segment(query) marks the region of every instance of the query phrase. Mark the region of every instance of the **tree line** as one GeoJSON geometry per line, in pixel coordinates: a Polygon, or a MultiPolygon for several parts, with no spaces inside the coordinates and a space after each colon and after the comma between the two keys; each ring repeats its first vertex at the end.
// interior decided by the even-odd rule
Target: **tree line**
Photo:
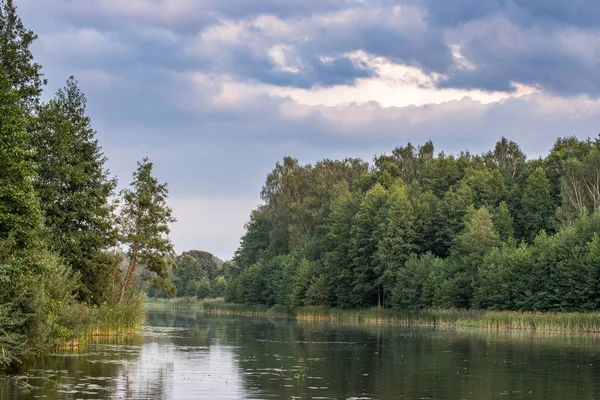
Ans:
{"type": "Polygon", "coordinates": [[[147,159],[140,160],[129,188],[117,193],[117,181],[106,168],[106,159],[99,144],[86,109],[87,101],[73,76],[47,103],[41,100],[45,79],[40,65],[36,63],[30,49],[37,36],[23,25],[12,0],[0,0],[0,366],[7,364],[28,351],[47,348],[68,338],[83,321],[84,311],[136,300],[135,291],[127,290],[136,268],[145,268],[149,279],[164,280],[173,261],[173,246],[168,237],[170,223],[175,221],[166,202],[168,189],[153,176],[153,164],[147,159]],[[127,267],[123,278],[121,247],[127,247],[127,267]]]}
{"type": "Polygon", "coordinates": [[[182,253],[175,258],[175,264],[174,268],[170,269],[166,280],[154,281],[149,285],[145,286],[148,297],[165,298],[176,296],[179,297],[194,297],[199,299],[212,298],[223,298],[226,293],[227,282],[226,278],[233,264],[229,261],[223,261],[209,252],[197,250],[190,250],[182,253]]]}
{"type": "Polygon", "coordinates": [[[492,150],[479,154],[464,151],[456,155],[436,153],[431,140],[418,147],[408,144],[376,157],[371,164],[359,159],[324,160],[312,165],[301,165],[295,158],[285,157],[268,176],[261,192],[264,203],[252,212],[228,277],[227,297],[229,301],[249,304],[282,305],[292,308],[309,305],[349,308],[381,307],[401,309],[444,308],[477,308],[495,310],[549,311],[596,310],[600,304],[600,139],[579,140],[573,136],[558,139],[546,158],[528,159],[516,142],[501,138],[492,150]]]}

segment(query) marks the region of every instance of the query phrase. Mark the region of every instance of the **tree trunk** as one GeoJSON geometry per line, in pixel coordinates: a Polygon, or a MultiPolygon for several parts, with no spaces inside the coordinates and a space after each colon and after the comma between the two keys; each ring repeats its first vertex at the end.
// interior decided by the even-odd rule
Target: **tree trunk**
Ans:
{"type": "Polygon", "coordinates": [[[136,267],[136,262],[139,244],[138,240],[133,245],[130,262],[126,276],[124,280],[121,292],[120,298],[120,302],[122,302],[128,285],[131,279],[133,273],[136,267]]]}

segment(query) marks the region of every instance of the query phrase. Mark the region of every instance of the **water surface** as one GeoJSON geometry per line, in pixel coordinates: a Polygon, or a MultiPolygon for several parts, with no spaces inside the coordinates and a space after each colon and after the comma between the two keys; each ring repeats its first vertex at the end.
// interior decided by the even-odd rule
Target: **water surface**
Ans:
{"type": "Polygon", "coordinates": [[[239,317],[210,317],[189,313],[175,314],[152,312],[141,335],[124,341],[91,343],[78,351],[40,357],[27,361],[17,375],[0,379],[0,399],[359,399],[600,399],[600,337],[592,335],[557,335],[407,327],[352,326],[329,324],[305,324],[279,319],[255,319],[239,317]]]}

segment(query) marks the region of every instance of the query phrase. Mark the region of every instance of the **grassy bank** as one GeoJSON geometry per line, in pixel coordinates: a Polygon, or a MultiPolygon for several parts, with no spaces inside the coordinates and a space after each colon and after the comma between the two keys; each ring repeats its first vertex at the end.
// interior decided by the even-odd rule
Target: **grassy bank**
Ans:
{"type": "Polygon", "coordinates": [[[502,311],[435,309],[412,311],[397,311],[385,309],[343,310],[320,307],[304,307],[291,311],[278,305],[272,308],[227,303],[221,299],[199,300],[191,298],[180,298],[178,299],[146,299],[145,306],[147,310],[193,310],[212,315],[224,315],[284,317],[292,318],[302,322],[330,322],[377,325],[382,324],[413,325],[422,325],[448,327],[461,327],[529,331],[578,332],[600,332],[600,312],[539,313],[502,311]]]}
{"type": "Polygon", "coordinates": [[[373,324],[393,324],[483,328],[490,329],[501,329],[534,331],[600,332],[600,312],[578,313],[539,313],[504,311],[466,310],[453,310],[435,309],[403,312],[388,310],[371,309],[361,310],[339,310],[320,307],[305,307],[297,310],[295,314],[296,319],[300,321],[322,321],[373,324]]]}
{"type": "Polygon", "coordinates": [[[100,337],[117,337],[135,334],[140,330],[145,318],[144,304],[142,298],[114,305],[95,308],[81,306],[77,309],[73,310],[74,319],[69,322],[68,318],[64,321],[66,328],[63,342],[67,346],[76,346],[80,343],[87,341],[89,338],[100,337]]]}
{"type": "Polygon", "coordinates": [[[18,331],[10,332],[11,322],[10,316],[4,315],[0,319],[0,372],[18,364],[23,358],[49,353],[58,349],[69,349],[76,348],[96,338],[103,337],[122,337],[133,334],[140,330],[145,318],[143,299],[141,297],[125,302],[99,307],[91,307],[78,302],[67,304],[52,305],[52,308],[40,307],[37,312],[15,321],[14,326],[25,326],[29,328],[28,334],[18,331]]]}

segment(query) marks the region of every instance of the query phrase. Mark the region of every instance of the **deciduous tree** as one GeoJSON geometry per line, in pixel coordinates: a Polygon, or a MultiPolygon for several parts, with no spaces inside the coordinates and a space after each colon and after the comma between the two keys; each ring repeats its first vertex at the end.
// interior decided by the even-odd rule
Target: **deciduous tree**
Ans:
{"type": "Polygon", "coordinates": [[[119,220],[121,242],[128,247],[129,265],[123,283],[120,297],[122,302],[134,272],[139,267],[144,268],[161,278],[165,279],[174,262],[174,248],[169,236],[170,231],[169,224],[176,222],[171,209],[167,203],[168,190],[166,184],[161,184],[152,174],[153,164],[145,157],[138,165],[137,171],[133,175],[133,180],[129,188],[122,191],[122,207],[119,220]]]}

